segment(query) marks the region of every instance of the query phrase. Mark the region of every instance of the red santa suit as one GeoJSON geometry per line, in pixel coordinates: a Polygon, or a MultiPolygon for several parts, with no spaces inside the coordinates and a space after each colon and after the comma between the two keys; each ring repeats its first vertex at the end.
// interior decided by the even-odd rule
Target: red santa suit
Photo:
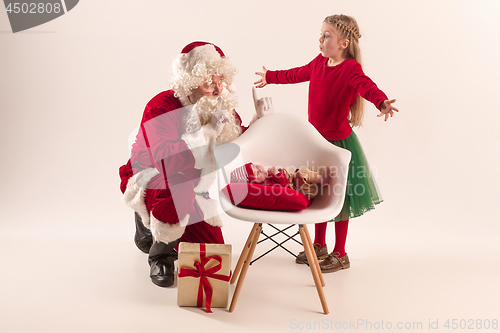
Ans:
{"type": "MultiPolygon", "coordinates": [[[[121,186],[124,201],[141,216],[143,224],[150,229],[155,239],[164,243],[169,243],[176,240],[203,243],[225,243],[220,229],[222,225],[218,212],[218,203],[208,197],[208,191],[215,177],[209,146],[210,140],[214,139],[213,128],[208,124],[203,124],[195,131],[187,131],[186,121],[192,113],[198,111],[191,105],[186,105],[186,98],[178,97],[174,90],[168,90],[160,93],[150,100],[145,108],[136,140],[132,147],[131,156],[127,163],[120,168],[121,186]]],[[[232,109],[233,123],[243,132],[246,128],[241,125],[241,117],[232,109]]],[[[223,56],[222,51],[216,50],[223,56]]]]}

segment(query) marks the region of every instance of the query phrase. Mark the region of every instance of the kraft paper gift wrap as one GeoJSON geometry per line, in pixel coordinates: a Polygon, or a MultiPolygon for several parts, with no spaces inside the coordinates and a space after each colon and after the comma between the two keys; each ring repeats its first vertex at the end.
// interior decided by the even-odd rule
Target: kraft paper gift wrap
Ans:
{"type": "Polygon", "coordinates": [[[178,262],[178,306],[196,306],[201,307],[205,306],[208,312],[211,312],[210,307],[227,307],[229,300],[229,281],[231,274],[231,244],[206,244],[181,242],[179,245],[178,262]]]}

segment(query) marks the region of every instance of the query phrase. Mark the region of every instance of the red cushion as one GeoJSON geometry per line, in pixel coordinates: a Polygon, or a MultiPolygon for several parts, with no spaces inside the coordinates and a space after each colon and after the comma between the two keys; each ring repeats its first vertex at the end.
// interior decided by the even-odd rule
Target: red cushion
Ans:
{"type": "Polygon", "coordinates": [[[276,185],[274,186],[266,186],[261,184],[243,183],[231,183],[222,190],[223,194],[230,199],[232,203],[240,207],[266,210],[289,211],[299,211],[308,207],[313,202],[300,192],[289,188],[276,185]]]}

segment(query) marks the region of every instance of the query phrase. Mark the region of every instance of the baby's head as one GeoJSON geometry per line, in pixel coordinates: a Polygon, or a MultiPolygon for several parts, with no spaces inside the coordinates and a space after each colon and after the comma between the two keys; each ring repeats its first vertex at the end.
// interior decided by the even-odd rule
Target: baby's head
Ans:
{"type": "Polygon", "coordinates": [[[258,183],[262,183],[266,180],[268,176],[268,171],[261,165],[252,163],[248,163],[244,165],[235,169],[231,173],[231,182],[245,182],[258,183]]]}
{"type": "Polygon", "coordinates": [[[268,176],[268,172],[267,171],[262,165],[256,164],[252,164],[253,176],[253,182],[258,183],[262,183],[266,180],[268,176]]]}

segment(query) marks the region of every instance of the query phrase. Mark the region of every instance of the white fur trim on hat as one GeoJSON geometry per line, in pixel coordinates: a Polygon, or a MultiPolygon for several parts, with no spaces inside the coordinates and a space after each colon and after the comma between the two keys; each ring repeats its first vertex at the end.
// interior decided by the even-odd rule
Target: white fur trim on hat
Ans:
{"type": "Polygon", "coordinates": [[[159,174],[158,170],[154,168],[148,168],[143,170],[136,174],[128,180],[126,189],[121,199],[131,208],[135,211],[140,214],[143,223],[149,230],[150,226],[150,222],[149,213],[146,207],[145,202],[145,195],[147,184],[153,177],[159,174]]]}
{"type": "Polygon", "coordinates": [[[181,238],[184,233],[186,227],[185,226],[189,220],[190,216],[188,213],[183,220],[179,221],[179,223],[173,224],[165,223],[155,218],[153,214],[151,214],[151,231],[153,236],[156,241],[159,241],[167,244],[181,238]]]}

